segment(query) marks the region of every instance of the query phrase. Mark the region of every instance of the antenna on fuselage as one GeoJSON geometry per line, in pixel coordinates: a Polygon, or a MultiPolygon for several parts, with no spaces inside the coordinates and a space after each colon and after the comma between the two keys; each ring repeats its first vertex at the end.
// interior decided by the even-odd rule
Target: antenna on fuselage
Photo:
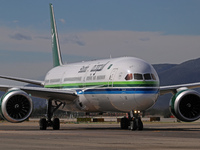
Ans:
{"type": "Polygon", "coordinates": [[[60,48],[58,36],[57,31],[55,19],[54,15],[53,6],[50,2],[50,15],[51,27],[52,45],[53,59],[53,63],[54,67],[59,66],[63,64],[62,61],[61,53],[60,48]]]}

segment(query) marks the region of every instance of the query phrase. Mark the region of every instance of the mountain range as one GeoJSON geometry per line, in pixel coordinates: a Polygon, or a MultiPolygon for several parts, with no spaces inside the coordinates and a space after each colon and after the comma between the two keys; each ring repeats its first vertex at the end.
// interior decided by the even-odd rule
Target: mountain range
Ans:
{"type": "MultiPolygon", "coordinates": [[[[174,85],[181,84],[185,84],[189,83],[200,82],[200,58],[196,59],[195,59],[184,62],[180,64],[154,64],[153,66],[157,72],[160,79],[160,86],[174,85]]],[[[172,94],[167,94],[159,97],[157,102],[154,106],[154,108],[161,108],[159,109],[167,108],[169,105],[170,100],[172,96],[172,94]]],[[[194,90],[196,90],[199,92],[200,92],[200,88],[196,89],[194,90]]]]}

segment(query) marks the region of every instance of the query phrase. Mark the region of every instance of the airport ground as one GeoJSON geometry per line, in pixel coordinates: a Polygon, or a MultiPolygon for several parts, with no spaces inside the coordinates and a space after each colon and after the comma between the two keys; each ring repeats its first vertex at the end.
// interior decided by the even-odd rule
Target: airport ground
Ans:
{"type": "Polygon", "coordinates": [[[119,127],[119,123],[115,122],[93,123],[67,123],[63,119],[61,125],[61,130],[56,130],[48,129],[44,131],[39,130],[38,120],[31,120],[21,123],[15,124],[4,121],[0,122],[0,149],[13,149],[17,150],[28,149],[49,149],[47,150],[56,149],[64,149],[75,150],[79,149],[83,150],[87,149],[88,150],[115,150],[117,149],[122,150],[126,150],[130,149],[135,150],[146,149],[144,150],[171,149],[200,149],[200,122],[186,123],[175,122],[171,120],[161,120],[161,122],[154,122],[144,121],[144,131],[137,131],[121,130],[119,127]]]}

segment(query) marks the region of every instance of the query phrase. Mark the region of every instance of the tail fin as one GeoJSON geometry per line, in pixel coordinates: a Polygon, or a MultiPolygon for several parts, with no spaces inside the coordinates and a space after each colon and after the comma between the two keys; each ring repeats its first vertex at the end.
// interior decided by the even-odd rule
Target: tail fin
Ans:
{"type": "Polygon", "coordinates": [[[52,43],[53,60],[53,63],[54,67],[59,66],[63,64],[62,61],[60,48],[58,36],[57,32],[55,19],[54,15],[53,6],[54,5],[50,4],[50,13],[51,27],[52,43]]]}

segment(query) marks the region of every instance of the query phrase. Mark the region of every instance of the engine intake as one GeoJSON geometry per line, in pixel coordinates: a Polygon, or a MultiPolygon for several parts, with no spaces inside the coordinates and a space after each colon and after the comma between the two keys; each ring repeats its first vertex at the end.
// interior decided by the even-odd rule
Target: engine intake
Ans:
{"type": "Polygon", "coordinates": [[[8,121],[14,123],[22,122],[26,120],[31,114],[33,109],[33,105],[32,100],[29,95],[25,92],[21,90],[12,90],[11,88],[11,90],[7,92],[7,93],[3,95],[0,102],[1,102],[0,108],[2,117],[8,121]]]}
{"type": "Polygon", "coordinates": [[[200,117],[200,94],[197,92],[193,90],[184,90],[175,94],[172,98],[170,102],[170,109],[173,115],[179,119],[179,120],[187,122],[190,122],[198,120],[200,117]]]}

